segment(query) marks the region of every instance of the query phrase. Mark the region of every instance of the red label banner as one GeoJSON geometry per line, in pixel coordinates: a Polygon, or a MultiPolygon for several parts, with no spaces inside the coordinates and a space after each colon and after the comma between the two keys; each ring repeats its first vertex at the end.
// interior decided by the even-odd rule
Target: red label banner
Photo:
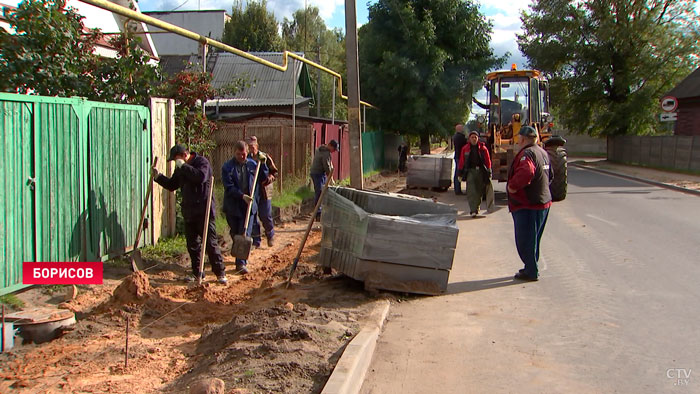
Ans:
{"type": "Polygon", "coordinates": [[[23,262],[23,284],[28,285],[32,285],[36,284],[47,285],[62,284],[60,285],[83,284],[103,284],[103,262],[23,262]]]}

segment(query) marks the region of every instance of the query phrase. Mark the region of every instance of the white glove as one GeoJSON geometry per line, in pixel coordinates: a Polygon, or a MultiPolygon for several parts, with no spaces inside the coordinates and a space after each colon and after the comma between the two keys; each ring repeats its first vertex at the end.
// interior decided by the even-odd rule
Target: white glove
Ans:
{"type": "Polygon", "coordinates": [[[183,167],[181,166],[185,164],[185,161],[181,159],[176,159],[175,161],[177,169],[178,168],[183,167]]]}
{"type": "Polygon", "coordinates": [[[252,199],[249,195],[243,194],[242,196],[243,200],[247,203],[249,203],[253,200],[252,199]]]}

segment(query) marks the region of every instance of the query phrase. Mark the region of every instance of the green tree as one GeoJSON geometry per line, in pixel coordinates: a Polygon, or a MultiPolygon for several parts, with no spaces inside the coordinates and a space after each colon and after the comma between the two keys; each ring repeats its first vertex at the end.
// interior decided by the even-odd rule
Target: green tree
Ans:
{"type": "Polygon", "coordinates": [[[225,25],[222,41],[227,44],[245,51],[279,51],[281,48],[281,41],[278,32],[279,25],[273,13],[267,11],[267,0],[255,1],[247,1],[244,8],[242,0],[236,0],[233,5],[232,9],[231,18],[225,25]]]}
{"type": "Polygon", "coordinates": [[[690,72],[698,63],[698,22],[692,0],[537,0],[521,16],[524,33],[518,36],[519,47],[529,60],[531,66],[544,72],[551,79],[552,101],[562,124],[571,131],[595,136],[602,135],[651,134],[658,125],[659,101],[662,96],[690,72]]]}
{"type": "Polygon", "coordinates": [[[65,0],[26,0],[19,4],[16,11],[5,10],[4,16],[15,31],[15,35],[0,28],[0,90],[25,94],[30,93],[49,96],[76,96],[93,97],[98,85],[92,73],[99,58],[93,54],[96,42],[102,37],[98,30],[85,30],[81,16],[71,8],[65,9],[65,0]]]}
{"type": "Polygon", "coordinates": [[[16,34],[0,31],[0,75],[0,91],[51,96],[79,96],[99,101],[145,104],[153,91],[161,83],[159,69],[149,64],[150,57],[136,46],[141,38],[127,39],[128,35],[120,35],[110,40],[118,53],[117,58],[105,58],[94,54],[95,46],[103,34],[98,30],[85,29],[82,17],[71,8],[65,9],[65,0],[26,0],[19,4],[16,11],[5,10],[5,15],[16,34]]]}
{"type": "Polygon", "coordinates": [[[97,63],[97,67],[94,73],[98,85],[94,99],[100,101],[132,104],[147,105],[150,98],[162,83],[160,68],[149,64],[150,56],[138,47],[141,37],[130,37],[129,33],[117,35],[108,41],[117,50],[118,54],[116,58],[101,58],[97,63]]]}
{"type": "Polygon", "coordinates": [[[473,82],[481,79],[486,71],[503,64],[505,58],[496,58],[489,44],[492,26],[478,10],[478,6],[469,0],[380,0],[369,7],[369,22],[359,30],[361,98],[379,107],[380,111],[368,111],[371,122],[385,130],[420,136],[421,152],[429,152],[429,138],[430,134],[446,136],[451,134],[453,125],[468,115],[472,89],[473,82]]]}
{"type": "Polygon", "coordinates": [[[159,94],[164,97],[173,98],[176,102],[175,126],[176,141],[186,143],[190,149],[209,157],[215,147],[215,143],[212,138],[212,134],[217,128],[216,123],[208,120],[202,113],[201,103],[211,99],[235,95],[237,91],[247,86],[248,81],[242,78],[236,78],[232,83],[225,87],[217,89],[211,85],[212,75],[207,72],[192,71],[186,70],[175,75],[164,83],[159,89],[159,94]]]}
{"type": "MultiPolygon", "coordinates": [[[[342,75],[346,74],[345,57],[345,44],[343,32],[339,29],[328,29],[320,15],[317,7],[310,6],[305,9],[300,9],[294,12],[291,20],[285,18],[282,23],[282,39],[287,50],[297,52],[302,52],[306,58],[337,72],[342,75]]],[[[317,96],[314,105],[322,117],[331,117],[333,93],[333,86],[336,82],[336,78],[329,74],[310,67],[311,78],[315,88],[320,82],[321,88],[320,100],[317,96]]],[[[347,107],[346,102],[340,99],[338,89],[336,89],[336,95],[335,118],[346,119],[347,115],[347,107]]]]}

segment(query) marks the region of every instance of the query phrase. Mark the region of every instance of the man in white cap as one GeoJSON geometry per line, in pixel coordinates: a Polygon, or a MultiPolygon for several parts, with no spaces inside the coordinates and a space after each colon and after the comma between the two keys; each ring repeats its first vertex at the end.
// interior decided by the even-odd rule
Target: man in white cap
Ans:
{"type": "Polygon", "coordinates": [[[520,138],[519,142],[520,150],[515,157],[510,167],[508,174],[507,190],[509,210],[513,216],[516,247],[519,255],[524,264],[524,268],[519,270],[515,275],[515,279],[530,281],[537,281],[539,276],[538,267],[541,240],[552,201],[549,185],[553,177],[547,153],[537,143],[538,133],[532,126],[523,126],[519,132],[520,138]]]}

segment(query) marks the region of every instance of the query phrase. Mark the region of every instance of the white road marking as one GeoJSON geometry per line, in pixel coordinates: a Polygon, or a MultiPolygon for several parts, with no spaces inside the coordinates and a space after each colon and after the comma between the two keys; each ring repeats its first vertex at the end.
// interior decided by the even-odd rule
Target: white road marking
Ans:
{"type": "Polygon", "coordinates": [[[591,214],[586,214],[586,216],[600,221],[610,225],[613,226],[617,227],[618,225],[618,224],[601,218],[591,214]]]}

